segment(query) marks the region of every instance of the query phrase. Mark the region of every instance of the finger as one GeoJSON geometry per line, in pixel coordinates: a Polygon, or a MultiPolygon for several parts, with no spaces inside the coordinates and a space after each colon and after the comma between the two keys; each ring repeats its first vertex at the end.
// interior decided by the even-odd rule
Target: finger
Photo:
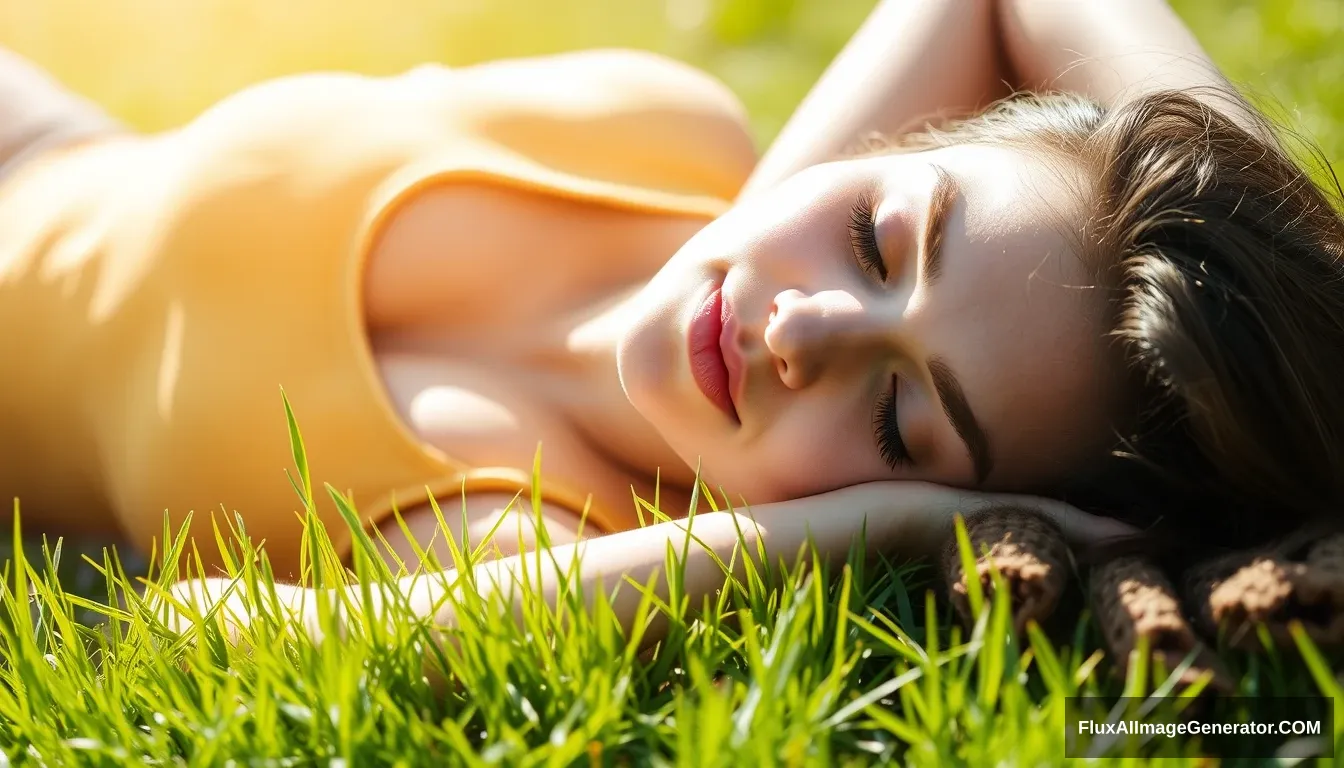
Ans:
{"type": "Polygon", "coordinates": [[[1054,523],[1071,544],[1095,544],[1109,540],[1137,536],[1141,530],[1114,518],[1087,513],[1061,501],[1039,497],[1005,497],[1009,499],[1015,499],[1012,504],[1020,506],[1025,503],[1038,510],[1054,523]]]}

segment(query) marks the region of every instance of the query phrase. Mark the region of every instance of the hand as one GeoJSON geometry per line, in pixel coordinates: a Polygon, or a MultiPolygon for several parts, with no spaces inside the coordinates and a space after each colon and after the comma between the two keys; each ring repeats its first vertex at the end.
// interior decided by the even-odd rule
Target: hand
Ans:
{"type": "Polygon", "coordinates": [[[1119,521],[1085,513],[1061,501],[1032,496],[982,493],[922,482],[881,481],[861,484],[805,498],[754,507],[744,511],[762,525],[769,545],[777,549],[796,549],[810,533],[823,555],[843,559],[854,536],[866,527],[867,550],[908,557],[929,557],[938,554],[952,535],[955,515],[966,517],[993,507],[1006,506],[1037,511],[1055,523],[1071,544],[1091,544],[1136,533],[1135,529],[1119,521]]]}

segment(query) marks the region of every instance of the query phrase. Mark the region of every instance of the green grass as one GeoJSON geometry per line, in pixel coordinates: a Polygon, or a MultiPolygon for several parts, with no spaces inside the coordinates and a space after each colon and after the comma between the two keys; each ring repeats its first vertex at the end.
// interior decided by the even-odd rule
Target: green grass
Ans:
{"type": "MultiPolygon", "coordinates": [[[[638,622],[628,637],[620,630],[605,592],[590,611],[581,590],[570,588],[551,606],[531,586],[556,563],[538,549],[515,586],[522,595],[521,619],[512,621],[497,591],[477,589],[473,568],[491,543],[458,539],[436,506],[453,562],[431,564],[415,578],[438,580],[458,625],[443,643],[429,612],[416,612],[392,585],[397,577],[379,556],[348,501],[328,485],[325,489],[357,537],[352,569],[344,569],[315,514],[316,497],[299,431],[290,416],[299,496],[306,510],[303,581],[318,617],[318,638],[284,608],[265,556],[237,525],[217,529],[215,542],[192,542],[164,527],[165,548],[142,580],[130,577],[111,552],[85,563],[103,577],[98,595],[75,595],[57,576],[68,557],[58,541],[33,561],[19,545],[0,578],[0,765],[418,765],[448,762],[475,765],[853,765],[898,759],[912,765],[1054,764],[1064,760],[1064,703],[1069,696],[1189,697],[1171,689],[1178,670],[1160,670],[1139,652],[1124,679],[1114,677],[1084,616],[1058,645],[1032,624],[1025,639],[1012,632],[1005,590],[970,596],[980,619],[965,632],[934,599],[918,566],[866,561],[857,547],[835,573],[807,546],[793,563],[781,557],[735,578],[727,566],[719,595],[694,604],[681,588],[679,570],[686,548],[668,547],[669,598],[661,601],[646,584],[628,580],[613,588],[643,592],[638,622]],[[227,551],[227,599],[201,607],[169,590],[179,579],[200,574],[197,546],[227,551]],[[642,634],[656,615],[669,622],[665,640],[641,654],[642,634]],[[234,630],[230,610],[253,618],[234,630]]],[[[1320,651],[1299,632],[1295,652],[1227,657],[1244,695],[1326,695],[1339,702],[1344,694],[1320,651]]],[[[1098,764],[1136,756],[1195,760],[1205,747],[1195,740],[1118,741],[1098,764]]],[[[1222,705],[1209,719],[1243,717],[1236,708],[1222,705]]],[[[535,488],[530,503],[539,522],[540,504],[535,488]]],[[[573,571],[557,573],[574,585],[573,571]]],[[[1344,737],[1342,721],[1330,738],[1344,737]]]]}
{"type": "MultiPolygon", "coordinates": [[[[1076,692],[1112,694],[1160,691],[1167,676],[1141,663],[1120,679],[1088,620],[1017,638],[1007,626],[1002,601],[992,601],[970,633],[953,626],[946,606],[929,602],[927,567],[851,559],[841,571],[784,569],[773,578],[726,584],[718,601],[647,606],[670,620],[670,639],[645,656],[615,631],[609,612],[576,610],[577,595],[554,610],[530,598],[523,625],[493,619],[499,604],[464,589],[456,642],[429,662],[456,685],[441,693],[427,684],[422,667],[431,627],[394,602],[380,622],[359,623],[347,637],[315,645],[288,620],[254,622],[241,650],[226,643],[218,625],[208,620],[180,635],[165,626],[146,599],[188,571],[190,547],[165,534],[175,545],[149,562],[128,552],[104,556],[99,542],[28,543],[7,557],[0,595],[0,764],[192,765],[427,764],[447,760],[475,764],[858,764],[894,759],[917,765],[1052,764],[1063,761],[1063,699],[1076,692]]],[[[328,68],[390,73],[429,59],[455,64],[609,44],[653,49],[696,63],[721,77],[743,97],[763,148],[872,4],[869,0],[353,0],[201,0],[192,3],[0,0],[0,43],[30,56],[131,123],[148,130],[179,123],[240,86],[289,72],[328,68]]],[[[1174,3],[1227,72],[1317,141],[1331,160],[1344,159],[1344,9],[1337,0],[1179,0],[1174,3]]],[[[1248,695],[1324,693],[1339,701],[1338,656],[1325,656],[1300,636],[1298,648],[1255,655],[1225,654],[1240,691],[1248,695]]],[[[359,555],[353,575],[334,568],[327,538],[314,529],[309,586],[383,583],[393,577],[380,563],[359,555]]],[[[268,606],[265,563],[244,543],[233,571],[253,612],[268,606]]],[[[1117,755],[1200,749],[1196,742],[1117,746],[1117,755]]],[[[368,592],[353,592],[348,610],[358,611],[368,592]]]]}

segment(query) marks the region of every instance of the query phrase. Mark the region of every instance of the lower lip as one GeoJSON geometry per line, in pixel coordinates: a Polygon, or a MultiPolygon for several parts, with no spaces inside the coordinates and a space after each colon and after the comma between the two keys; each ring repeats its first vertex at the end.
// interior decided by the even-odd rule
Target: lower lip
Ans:
{"type": "Polygon", "coordinates": [[[733,421],[738,422],[738,416],[729,391],[729,374],[719,345],[722,328],[722,306],[721,287],[716,287],[698,307],[690,323],[688,345],[690,368],[697,385],[704,395],[733,421]]]}

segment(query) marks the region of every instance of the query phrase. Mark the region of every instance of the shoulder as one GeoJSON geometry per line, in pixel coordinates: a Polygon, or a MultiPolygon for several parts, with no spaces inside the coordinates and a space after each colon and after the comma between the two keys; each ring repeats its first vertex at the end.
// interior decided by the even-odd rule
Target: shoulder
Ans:
{"type": "Polygon", "coordinates": [[[757,154],[746,109],[730,88],[709,73],[661,54],[627,49],[598,49],[492,62],[456,70],[463,110],[471,114],[470,128],[489,134],[490,139],[561,168],[569,165],[595,176],[665,186],[732,199],[755,165],[757,154]]]}
{"type": "Polygon", "coordinates": [[[264,81],[247,87],[223,99],[202,113],[180,131],[183,135],[195,141],[225,143],[306,134],[311,138],[311,129],[321,126],[329,130],[347,130],[351,127],[348,120],[356,120],[377,102],[388,98],[386,87],[380,87],[382,80],[352,73],[323,72],[294,75],[264,81]]]}
{"type": "Polygon", "coordinates": [[[403,135],[414,129],[394,108],[398,97],[387,79],[340,73],[318,73],[286,77],[257,84],[223,100],[181,128],[162,137],[161,150],[151,163],[162,180],[154,226],[186,236],[219,239],[220,232],[228,232],[234,251],[280,241],[302,242],[311,250],[319,240],[334,243],[342,237],[352,237],[362,218],[369,191],[417,150],[403,135]]]}
{"type": "MultiPolygon", "coordinates": [[[[600,93],[625,105],[671,105],[718,114],[738,122],[746,123],[746,111],[737,96],[722,82],[710,74],[686,63],[658,53],[633,49],[601,48],[537,56],[495,60],[453,70],[460,77],[476,78],[493,85],[507,82],[514,87],[509,92],[536,90],[539,84],[558,101],[585,91],[600,93]]],[[[591,100],[595,94],[590,92],[585,100],[591,100]]]]}
{"type": "Polygon", "coordinates": [[[722,119],[742,127],[748,125],[748,115],[741,101],[727,85],[709,73],[678,60],[656,53],[631,49],[598,49],[562,54],[552,57],[552,61],[572,70],[585,72],[609,88],[613,94],[623,97],[633,104],[651,107],[674,107],[722,119]]]}

